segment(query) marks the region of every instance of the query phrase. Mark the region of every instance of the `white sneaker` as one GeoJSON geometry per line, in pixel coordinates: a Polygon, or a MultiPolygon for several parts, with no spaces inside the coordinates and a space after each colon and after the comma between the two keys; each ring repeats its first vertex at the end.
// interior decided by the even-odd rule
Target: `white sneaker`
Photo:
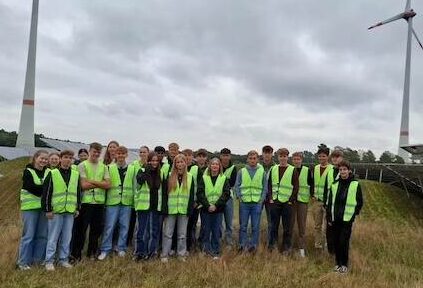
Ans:
{"type": "Polygon", "coordinates": [[[299,249],[299,254],[301,258],[305,258],[305,249],[299,249]]]}
{"type": "Polygon", "coordinates": [[[170,260],[166,257],[162,257],[164,258],[161,258],[161,263],[168,263],[169,261],[170,260]]]}
{"type": "Polygon", "coordinates": [[[348,273],[348,267],[346,266],[340,266],[339,270],[337,271],[340,273],[345,274],[343,273],[348,273]]]}
{"type": "Polygon", "coordinates": [[[315,248],[318,249],[323,249],[323,245],[321,244],[315,243],[315,248]]]}
{"type": "Polygon", "coordinates": [[[68,269],[73,268],[73,264],[72,266],[69,262],[62,262],[61,261],[60,266],[68,269]]]}
{"type": "Polygon", "coordinates": [[[126,256],[126,252],[124,251],[119,251],[118,254],[119,257],[125,257],[126,256]]]}
{"type": "Polygon", "coordinates": [[[32,268],[28,265],[24,264],[25,265],[18,265],[18,269],[22,271],[32,270],[30,269],[32,268]]]}
{"type": "Polygon", "coordinates": [[[101,252],[99,256],[98,255],[98,260],[102,261],[103,260],[107,257],[107,253],[105,252],[101,252]]]}
{"type": "Polygon", "coordinates": [[[170,250],[169,255],[170,256],[174,256],[176,254],[175,250],[170,250]]]}
{"type": "Polygon", "coordinates": [[[333,269],[334,272],[339,272],[339,271],[341,267],[342,266],[336,265],[333,269]]]}
{"type": "Polygon", "coordinates": [[[215,256],[211,259],[213,259],[213,261],[217,261],[221,259],[220,258],[219,256],[215,256]]]}
{"type": "Polygon", "coordinates": [[[50,263],[47,263],[46,265],[45,263],[45,267],[47,271],[55,271],[55,269],[54,264],[50,263]]]}

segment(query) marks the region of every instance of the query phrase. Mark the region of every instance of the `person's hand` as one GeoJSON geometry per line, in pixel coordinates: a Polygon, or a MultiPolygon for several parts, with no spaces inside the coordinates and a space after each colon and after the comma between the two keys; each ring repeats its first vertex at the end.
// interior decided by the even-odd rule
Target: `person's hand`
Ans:
{"type": "Polygon", "coordinates": [[[46,215],[47,218],[51,220],[51,218],[52,220],[54,216],[53,212],[47,212],[46,215]]]}
{"type": "Polygon", "coordinates": [[[77,218],[79,216],[79,212],[77,209],[74,214],[74,218],[77,218]]]}
{"type": "Polygon", "coordinates": [[[273,199],[270,199],[269,202],[269,204],[273,204],[274,203],[273,199]]]}
{"type": "Polygon", "coordinates": [[[330,221],[328,221],[327,224],[328,226],[332,226],[332,222],[330,221]]]}
{"type": "Polygon", "coordinates": [[[198,205],[195,201],[193,206],[195,206],[192,208],[196,209],[198,205]]]}
{"type": "Polygon", "coordinates": [[[214,205],[210,205],[208,209],[209,212],[215,212],[216,210],[216,206],[214,205]]]}

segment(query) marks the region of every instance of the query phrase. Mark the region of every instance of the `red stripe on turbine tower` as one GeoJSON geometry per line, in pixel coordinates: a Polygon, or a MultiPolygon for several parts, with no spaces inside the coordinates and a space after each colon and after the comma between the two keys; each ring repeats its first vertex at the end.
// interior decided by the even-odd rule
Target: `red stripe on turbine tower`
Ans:
{"type": "Polygon", "coordinates": [[[26,99],[23,100],[23,105],[32,106],[34,106],[34,100],[26,99]]]}

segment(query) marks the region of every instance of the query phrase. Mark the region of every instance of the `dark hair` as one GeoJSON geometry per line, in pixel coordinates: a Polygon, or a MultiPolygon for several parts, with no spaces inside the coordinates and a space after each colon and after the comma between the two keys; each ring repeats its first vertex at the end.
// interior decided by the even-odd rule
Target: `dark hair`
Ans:
{"type": "Polygon", "coordinates": [[[124,146],[118,146],[116,150],[116,152],[119,152],[127,154],[128,153],[128,149],[124,146]]]}
{"type": "Polygon", "coordinates": [[[60,152],[59,157],[62,158],[64,156],[69,156],[73,157],[74,156],[74,152],[70,150],[64,150],[60,152]]]}
{"type": "Polygon", "coordinates": [[[35,166],[35,162],[36,158],[37,158],[42,154],[47,154],[47,155],[49,154],[47,150],[41,149],[39,150],[37,150],[32,157],[31,162],[32,166],[35,166]]]}
{"type": "Polygon", "coordinates": [[[110,155],[109,148],[112,145],[110,144],[114,144],[119,147],[119,143],[117,141],[113,140],[109,142],[107,146],[103,161],[105,165],[107,165],[113,162],[114,159],[110,158],[113,156],[110,155]]]}
{"type": "Polygon", "coordinates": [[[330,153],[330,151],[328,147],[322,147],[318,149],[317,153],[318,155],[321,154],[326,154],[328,157],[330,153]]]}
{"type": "Polygon", "coordinates": [[[82,153],[84,153],[89,154],[87,149],[83,148],[82,148],[78,150],[78,155],[82,153]]]}
{"type": "Polygon", "coordinates": [[[333,151],[332,152],[330,155],[330,157],[343,157],[344,154],[343,151],[342,151],[338,149],[333,151]]]}
{"type": "Polygon", "coordinates": [[[99,151],[101,151],[103,146],[99,143],[98,142],[94,142],[90,144],[89,147],[90,151],[92,149],[99,151]]]}
{"type": "Polygon", "coordinates": [[[193,151],[190,149],[184,149],[181,153],[185,155],[186,156],[192,156],[193,155],[193,151]]]}
{"type": "Polygon", "coordinates": [[[157,146],[154,148],[154,152],[161,153],[165,153],[166,151],[164,147],[162,146],[157,146]]]}
{"type": "Polygon", "coordinates": [[[286,148],[280,148],[281,149],[278,149],[277,153],[278,157],[280,155],[288,156],[289,154],[289,150],[286,148]]]}
{"type": "Polygon", "coordinates": [[[292,155],[292,157],[298,157],[303,158],[303,153],[301,152],[294,152],[292,155]]]}
{"type": "Polygon", "coordinates": [[[231,150],[227,148],[223,148],[222,150],[221,148],[220,154],[223,155],[231,154],[231,150]]]}
{"type": "Polygon", "coordinates": [[[158,153],[151,151],[153,152],[149,152],[147,160],[146,173],[146,181],[149,187],[157,186],[159,186],[155,188],[160,188],[161,179],[161,175],[160,171],[161,166],[160,165],[160,160],[157,168],[153,170],[152,166],[148,163],[154,158],[152,157],[156,157],[159,158],[158,153]],[[153,174],[152,172],[154,171],[157,173],[153,174]],[[154,178],[153,177],[154,174],[154,178]]]}
{"type": "Polygon", "coordinates": [[[338,168],[343,167],[347,167],[349,171],[350,169],[351,171],[351,166],[350,162],[346,160],[342,160],[338,165],[338,168]]]}
{"type": "Polygon", "coordinates": [[[200,149],[196,152],[196,156],[202,155],[206,157],[208,156],[207,150],[202,148],[200,149]]]}
{"type": "Polygon", "coordinates": [[[263,145],[262,152],[263,153],[273,153],[273,148],[269,145],[265,145],[264,147],[263,145]]]}
{"type": "Polygon", "coordinates": [[[139,150],[143,149],[143,148],[147,150],[147,152],[150,152],[150,150],[148,146],[144,145],[140,147],[139,150]]]}

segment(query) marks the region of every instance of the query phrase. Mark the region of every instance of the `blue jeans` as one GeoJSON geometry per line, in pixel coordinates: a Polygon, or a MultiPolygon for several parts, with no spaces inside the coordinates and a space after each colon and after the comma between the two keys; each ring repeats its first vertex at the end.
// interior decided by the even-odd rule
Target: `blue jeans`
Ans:
{"type": "Polygon", "coordinates": [[[227,245],[232,245],[232,236],[233,230],[232,226],[233,220],[233,200],[231,197],[226,203],[226,205],[223,213],[225,225],[225,241],[227,245]]]}
{"type": "Polygon", "coordinates": [[[138,223],[137,238],[136,254],[139,256],[146,256],[154,254],[158,252],[159,239],[160,233],[160,220],[161,216],[159,212],[155,211],[137,211],[137,219],[138,223]]]}
{"type": "Polygon", "coordinates": [[[113,249],[112,244],[113,232],[117,223],[119,226],[119,234],[117,246],[119,251],[127,251],[127,241],[131,211],[131,206],[115,205],[117,206],[106,206],[105,215],[105,223],[102,240],[101,249],[100,247],[101,252],[109,253],[113,249]]]}
{"type": "Polygon", "coordinates": [[[45,258],[46,247],[47,241],[47,219],[44,212],[40,210],[30,210],[28,211],[22,211],[23,224],[23,228],[22,235],[20,243],[18,261],[18,265],[26,265],[39,264],[43,262],[45,258]]]}
{"type": "Polygon", "coordinates": [[[260,220],[262,208],[262,203],[246,203],[240,202],[239,211],[240,228],[239,237],[239,243],[240,249],[252,248],[257,249],[259,243],[260,225],[260,220]],[[252,230],[251,240],[249,241],[247,233],[248,225],[250,218],[251,220],[251,232],[252,230]]]}
{"type": "Polygon", "coordinates": [[[204,239],[203,237],[204,244],[204,248],[205,252],[211,254],[212,256],[216,256],[220,254],[220,230],[223,216],[223,212],[217,213],[212,213],[204,212],[203,218],[204,220],[204,239]]]}
{"type": "Polygon", "coordinates": [[[74,219],[74,214],[68,213],[61,214],[54,214],[53,219],[48,219],[48,240],[47,245],[45,262],[53,264],[57,248],[58,248],[58,258],[60,263],[68,262],[70,251],[70,244],[72,236],[72,231],[74,219]]]}

